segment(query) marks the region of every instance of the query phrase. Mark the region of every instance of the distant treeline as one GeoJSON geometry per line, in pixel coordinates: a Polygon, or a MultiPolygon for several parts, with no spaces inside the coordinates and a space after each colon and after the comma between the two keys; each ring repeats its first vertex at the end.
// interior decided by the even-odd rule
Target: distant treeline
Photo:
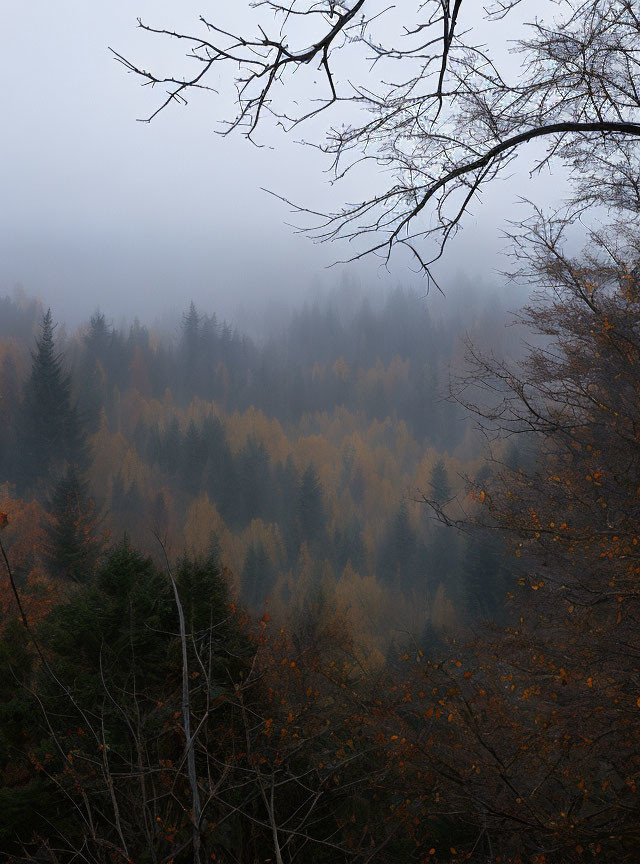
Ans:
{"type": "MultiPolygon", "coordinates": [[[[471,617],[499,615],[504,591],[496,543],[485,538],[465,541],[429,520],[427,508],[415,502],[424,494],[443,503],[464,491],[463,476],[486,471],[466,417],[446,395],[448,371],[459,356],[460,319],[455,316],[432,322],[427,301],[415,293],[397,290],[375,307],[365,301],[347,317],[331,304],[306,306],[259,343],[190,304],[173,338],[137,323],[117,329],[99,311],[71,337],[59,332],[52,315],[25,298],[1,300],[7,313],[2,325],[0,482],[15,496],[36,499],[55,524],[46,556],[36,551],[25,560],[23,570],[78,575],[97,562],[98,525],[126,534],[151,553],[157,533],[193,554],[208,554],[213,549],[231,569],[245,601],[256,610],[268,601],[285,612],[293,603],[303,606],[346,579],[346,591],[362,595],[358,580],[373,579],[382,592],[375,601],[380,615],[392,596],[401,617],[408,602],[420,628],[441,631],[471,617]],[[17,338],[9,338],[4,322],[15,324],[17,338]],[[89,538],[92,554],[82,555],[89,538]]],[[[467,309],[467,320],[476,328],[497,326],[494,300],[475,314],[467,309]]],[[[392,637],[378,633],[381,648],[392,637]]]]}

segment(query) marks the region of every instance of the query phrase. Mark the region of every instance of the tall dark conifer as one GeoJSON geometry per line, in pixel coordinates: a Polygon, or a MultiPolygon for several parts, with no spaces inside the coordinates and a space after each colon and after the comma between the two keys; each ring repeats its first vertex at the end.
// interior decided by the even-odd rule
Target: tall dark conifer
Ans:
{"type": "Polygon", "coordinates": [[[81,584],[89,582],[94,572],[102,548],[96,533],[97,523],[94,503],[88,496],[86,485],[81,479],[74,467],[70,466],[63,477],[57,482],[50,500],[48,509],[51,517],[51,522],[46,531],[45,554],[49,572],[56,579],[67,579],[81,584]]]}
{"type": "Polygon", "coordinates": [[[199,391],[200,377],[200,339],[201,317],[198,313],[195,304],[191,301],[188,313],[183,318],[183,327],[181,345],[181,349],[183,373],[183,378],[181,383],[184,388],[184,395],[187,402],[199,391]]]}
{"type": "Polygon", "coordinates": [[[263,607],[275,580],[275,570],[262,541],[252,542],[247,552],[241,578],[242,584],[243,598],[250,608],[254,610],[259,610],[263,607]]]}
{"type": "Polygon", "coordinates": [[[79,382],[79,399],[82,415],[90,432],[96,432],[99,426],[102,408],[107,408],[109,358],[110,348],[113,343],[114,334],[110,329],[103,314],[98,311],[91,316],[89,330],[85,336],[81,362],[78,372],[79,382]]]}
{"type": "Polygon", "coordinates": [[[324,531],[326,520],[326,511],[324,497],[324,491],[319,477],[314,465],[310,463],[301,478],[297,499],[297,518],[301,539],[309,543],[316,541],[324,531]]]}
{"type": "Polygon", "coordinates": [[[20,484],[23,490],[38,485],[47,485],[50,481],[63,473],[65,466],[74,465],[84,468],[86,460],[85,434],[78,416],[77,408],[72,400],[70,375],[64,370],[62,356],[55,350],[54,335],[54,326],[50,308],[43,318],[40,337],[36,342],[36,350],[32,352],[32,367],[30,376],[25,386],[20,423],[19,459],[20,467],[20,484]]]}
{"type": "Polygon", "coordinates": [[[388,584],[405,586],[410,585],[415,575],[415,563],[417,547],[417,539],[410,521],[408,506],[406,501],[402,500],[393,522],[389,525],[386,535],[383,539],[379,555],[379,577],[388,584]]]}
{"type": "Polygon", "coordinates": [[[441,506],[445,504],[451,499],[452,493],[446,468],[443,459],[439,458],[434,464],[430,473],[430,481],[429,481],[431,496],[436,503],[441,506]]]}

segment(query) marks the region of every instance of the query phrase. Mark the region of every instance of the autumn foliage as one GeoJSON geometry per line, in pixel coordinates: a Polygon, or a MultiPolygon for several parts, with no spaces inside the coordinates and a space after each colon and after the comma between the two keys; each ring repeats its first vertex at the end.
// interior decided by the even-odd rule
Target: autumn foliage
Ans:
{"type": "MultiPolygon", "coordinates": [[[[295,427],[254,408],[233,411],[197,397],[182,405],[133,390],[106,395],[92,438],[95,454],[85,481],[67,466],[46,503],[22,500],[5,483],[0,504],[1,539],[24,607],[21,622],[11,585],[3,581],[0,678],[6,698],[0,741],[2,847],[19,860],[70,862],[82,854],[94,860],[260,862],[509,862],[513,864],[572,864],[589,860],[636,862],[639,839],[640,727],[638,605],[640,497],[638,457],[640,293],[626,266],[579,266],[559,255],[543,274],[555,289],[526,312],[527,326],[540,336],[524,363],[513,368],[472,348],[473,369],[464,382],[484,425],[509,433],[516,446],[499,442],[483,467],[466,440],[455,457],[420,447],[402,421],[365,419],[344,407],[300,417],[295,427]],[[109,548],[95,503],[80,504],[102,488],[114,512],[102,516],[113,527],[129,527],[154,554],[136,551],[130,539],[109,548]],[[396,489],[418,483],[429,507],[394,497],[396,489]],[[182,537],[182,558],[170,549],[182,537]]],[[[352,375],[344,359],[332,371],[345,386],[352,375]]],[[[199,355],[182,348],[197,383],[199,355]]],[[[395,362],[391,395],[407,369],[395,362]]],[[[320,384],[330,372],[319,365],[311,375],[320,384]]]]}

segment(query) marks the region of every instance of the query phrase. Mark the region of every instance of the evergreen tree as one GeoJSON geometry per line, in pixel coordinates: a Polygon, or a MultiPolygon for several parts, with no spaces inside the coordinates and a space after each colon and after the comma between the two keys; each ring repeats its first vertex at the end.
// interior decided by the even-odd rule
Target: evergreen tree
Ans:
{"type": "Polygon", "coordinates": [[[319,538],[324,530],[326,519],[326,512],[323,489],[317,472],[313,464],[309,464],[302,477],[299,488],[297,499],[297,518],[302,539],[310,543],[319,538]]]}
{"type": "Polygon", "coordinates": [[[85,583],[91,580],[100,552],[100,545],[96,532],[95,504],[88,498],[86,485],[80,478],[75,468],[70,466],[63,477],[56,484],[48,508],[52,520],[46,531],[45,552],[48,570],[54,579],[68,579],[78,583],[85,583]]]}
{"type": "Polygon", "coordinates": [[[2,778],[0,785],[0,847],[3,859],[7,860],[7,851],[15,848],[16,838],[30,839],[34,832],[48,830],[47,815],[52,812],[55,793],[51,788],[47,789],[42,777],[32,777],[28,783],[23,782],[32,774],[32,767],[27,754],[38,745],[40,738],[34,726],[34,718],[38,718],[38,707],[31,695],[36,654],[30,647],[28,635],[21,621],[5,622],[0,638],[0,688],[2,695],[0,702],[0,774],[2,778]]]}
{"type": "Polygon", "coordinates": [[[181,450],[181,460],[182,464],[181,479],[185,489],[192,495],[196,494],[201,487],[206,475],[206,447],[193,419],[190,421],[183,439],[181,450]]]}
{"type": "Polygon", "coordinates": [[[96,312],[90,319],[89,331],[84,338],[84,349],[81,355],[81,362],[78,370],[79,386],[79,403],[82,416],[90,432],[95,432],[99,427],[101,411],[106,406],[107,396],[107,374],[110,356],[109,349],[113,342],[113,334],[110,330],[102,313],[96,312]]]}
{"type": "Polygon", "coordinates": [[[256,435],[251,434],[236,457],[238,490],[240,509],[240,518],[242,522],[248,522],[255,518],[265,517],[274,509],[270,506],[273,496],[271,473],[269,463],[269,456],[263,442],[256,435]]]}
{"type": "Polygon", "coordinates": [[[430,584],[434,586],[441,584],[446,586],[447,596],[453,599],[459,599],[460,589],[456,571],[459,551],[459,537],[455,529],[439,524],[434,527],[433,535],[425,550],[425,563],[430,584]]]}
{"type": "Polygon", "coordinates": [[[443,459],[439,458],[432,467],[430,474],[430,482],[429,480],[431,498],[440,506],[444,505],[451,499],[452,493],[447,471],[443,459]]]}
{"type": "Polygon", "coordinates": [[[160,465],[161,469],[170,473],[175,473],[178,469],[180,465],[181,439],[180,424],[175,414],[164,428],[162,435],[162,442],[160,458],[160,465]]]}
{"type": "Polygon", "coordinates": [[[188,313],[183,316],[182,335],[180,349],[183,374],[181,383],[187,404],[195,394],[199,392],[200,377],[199,373],[200,367],[200,339],[201,317],[198,313],[193,301],[191,301],[188,313]]]}
{"type": "Polygon", "coordinates": [[[414,575],[417,547],[417,540],[410,522],[407,502],[403,500],[392,523],[388,528],[386,536],[383,541],[379,557],[379,571],[382,578],[389,584],[399,580],[404,587],[412,583],[414,575]]]}
{"type": "Polygon", "coordinates": [[[36,349],[32,354],[32,367],[30,376],[25,386],[20,422],[20,480],[23,490],[37,484],[47,484],[68,465],[77,465],[82,468],[86,463],[85,434],[79,419],[76,406],[72,401],[70,376],[64,369],[61,355],[56,352],[54,340],[54,324],[50,308],[43,318],[40,338],[36,341],[36,349]]]}
{"type": "Polygon", "coordinates": [[[260,541],[251,544],[247,552],[241,578],[242,584],[243,596],[248,606],[255,610],[259,610],[263,607],[275,580],[275,570],[262,542],[260,541]]]}
{"type": "Polygon", "coordinates": [[[505,562],[504,541],[500,535],[478,529],[475,533],[470,536],[465,545],[461,577],[464,588],[467,613],[471,620],[501,620],[505,611],[505,598],[512,577],[505,562]]]}
{"type": "MultiPolygon", "coordinates": [[[[461,587],[457,572],[460,544],[458,535],[453,529],[443,524],[434,524],[429,543],[424,548],[424,564],[429,581],[432,587],[439,585],[446,586],[446,596],[461,601],[461,587]]],[[[439,458],[434,464],[430,472],[429,493],[432,500],[439,507],[443,507],[452,499],[452,492],[446,468],[443,459],[439,458]]]]}
{"type": "Polygon", "coordinates": [[[362,538],[362,528],[356,519],[352,519],[345,525],[339,525],[334,528],[332,540],[332,555],[336,573],[341,573],[349,563],[359,573],[365,564],[365,550],[362,538]]]}
{"type": "Polygon", "coordinates": [[[284,464],[277,463],[274,473],[273,485],[274,489],[275,520],[279,525],[286,549],[287,560],[289,564],[294,564],[298,554],[298,533],[296,513],[297,499],[299,484],[299,476],[291,454],[289,454],[284,464]]]}
{"type": "Polygon", "coordinates": [[[137,482],[135,477],[127,487],[122,473],[118,472],[113,479],[112,484],[110,511],[120,529],[128,533],[139,524],[143,505],[137,482]]]}
{"type": "MultiPolygon", "coordinates": [[[[460,578],[464,594],[464,602],[467,614],[471,621],[488,620],[500,620],[505,614],[505,600],[510,581],[510,566],[505,556],[504,539],[499,532],[478,525],[466,538],[463,549],[460,578]]],[[[485,464],[477,473],[474,479],[475,488],[481,490],[495,483],[495,478],[489,466],[485,464]]],[[[517,465],[517,455],[511,444],[510,452],[515,455],[517,465]]]]}

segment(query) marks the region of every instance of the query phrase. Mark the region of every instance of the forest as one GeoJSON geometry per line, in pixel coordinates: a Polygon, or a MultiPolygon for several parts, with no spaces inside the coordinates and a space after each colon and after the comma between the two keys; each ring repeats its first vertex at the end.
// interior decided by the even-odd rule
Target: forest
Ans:
{"type": "MultiPolygon", "coordinates": [[[[25,584],[60,577],[81,584],[89,580],[104,548],[124,536],[142,553],[162,557],[159,539],[174,555],[215,556],[230,571],[235,593],[254,614],[268,608],[278,620],[309,614],[320,603],[337,604],[357,622],[358,638],[367,656],[381,660],[406,627],[421,638],[440,636],[458,621],[499,614],[503,593],[500,572],[491,573],[495,544],[466,542],[428,516],[423,497],[447,503],[464,484],[464,477],[486,474],[487,467],[468,415],[447,396],[451,366],[460,350],[458,314],[432,323],[427,306],[417,294],[396,290],[375,307],[365,299],[347,316],[328,300],[293,311],[288,324],[256,342],[190,304],[172,334],[151,331],[137,322],[116,330],[99,311],[72,336],[58,337],[52,313],[26,297],[4,300],[2,355],[3,511],[13,511],[16,536],[29,524],[33,536],[12,550],[13,568],[25,584]],[[17,499],[30,502],[23,517],[16,512],[17,499]],[[487,579],[473,584],[480,569],[487,579]]],[[[468,325],[488,337],[506,317],[497,300],[468,296],[468,325]]]]}
{"type": "Polygon", "coordinates": [[[86,3],[79,40],[76,3],[7,8],[8,105],[0,228],[0,861],[19,864],[636,864],[640,857],[640,176],[640,18],[632,0],[415,0],[297,0],[215,4],[189,21],[190,4],[153,3],[154,22],[138,17],[135,39],[105,50],[104,42],[123,4],[118,0],[96,12],[86,3]],[[311,289],[318,259],[280,240],[270,206],[286,207],[293,231],[332,251],[344,278],[334,290],[311,289]],[[126,91],[103,73],[99,53],[145,90],[136,133],[125,128],[109,95],[126,91]],[[243,318],[228,313],[230,299],[248,303],[254,281],[264,302],[243,318]],[[198,144],[208,105],[215,105],[216,143],[198,144]],[[492,227],[478,213],[500,218],[505,266],[497,264],[492,227]],[[5,296],[18,268],[32,277],[5,296]],[[298,162],[289,143],[295,137],[311,158],[298,162]],[[313,172],[320,164],[328,185],[319,193],[313,172]]]}
{"type": "Polygon", "coordinates": [[[70,334],[39,301],[18,293],[1,301],[2,448],[1,547],[6,573],[2,586],[1,846],[12,860],[263,861],[571,861],[600,856],[632,861],[637,846],[638,708],[634,683],[638,506],[636,438],[639,288],[628,273],[613,292],[573,286],[569,273],[562,300],[532,304],[520,322],[539,335],[525,353],[496,298],[467,296],[460,312],[432,321],[423,296],[397,289],[376,305],[365,298],[347,314],[329,300],[303,305],[275,332],[255,340],[190,304],[171,334],[135,323],[116,327],[99,312],[70,334]],[[476,425],[498,416],[518,431],[488,448],[476,425]],[[471,361],[474,404],[455,394],[455,371],[471,361]],[[508,362],[521,370],[504,387],[508,362]],[[480,351],[481,344],[492,345],[491,362],[480,351]]]}

